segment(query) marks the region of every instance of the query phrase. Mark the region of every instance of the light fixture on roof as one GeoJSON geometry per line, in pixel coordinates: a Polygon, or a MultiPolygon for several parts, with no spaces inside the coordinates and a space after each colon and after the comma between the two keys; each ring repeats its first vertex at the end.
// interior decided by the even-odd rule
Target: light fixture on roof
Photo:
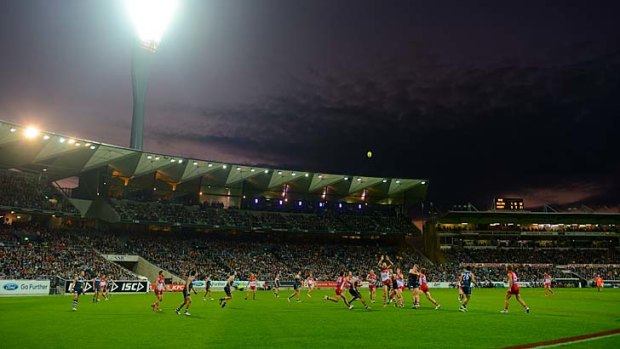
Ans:
{"type": "Polygon", "coordinates": [[[59,139],[59,143],[65,143],[66,139],[62,137],[60,138],[59,139]]]}
{"type": "Polygon", "coordinates": [[[396,180],[395,184],[396,182],[396,184],[400,184],[400,180],[396,180]]]}
{"type": "Polygon", "coordinates": [[[12,133],[14,133],[18,130],[17,129],[13,127],[13,128],[10,129],[11,134],[12,133]]]}
{"type": "Polygon", "coordinates": [[[254,172],[255,172],[255,169],[253,168],[249,171],[254,172]]]}
{"type": "Polygon", "coordinates": [[[172,163],[176,162],[176,160],[174,159],[170,159],[171,164],[172,163]]]}
{"type": "Polygon", "coordinates": [[[309,177],[309,173],[305,173],[305,177],[309,177]]]}
{"type": "Polygon", "coordinates": [[[349,178],[348,177],[344,177],[344,180],[347,181],[348,181],[349,178]]]}
{"type": "Polygon", "coordinates": [[[426,184],[426,181],[422,181],[421,184],[424,185],[426,184]]]}
{"type": "Polygon", "coordinates": [[[29,139],[32,139],[38,136],[40,132],[36,127],[30,126],[24,130],[24,136],[29,139]]]}
{"type": "Polygon", "coordinates": [[[225,169],[227,168],[227,165],[223,165],[222,168],[225,169]]]}
{"type": "Polygon", "coordinates": [[[76,142],[75,145],[77,147],[78,147],[82,145],[78,142],[76,142]]]}
{"type": "Polygon", "coordinates": [[[198,162],[194,161],[193,164],[195,166],[199,165],[198,164],[198,162]]]}
{"type": "Polygon", "coordinates": [[[241,167],[237,167],[237,171],[241,171],[241,167]]]}
{"type": "Polygon", "coordinates": [[[43,168],[42,170],[43,172],[47,172],[47,168],[43,168]]]}
{"type": "Polygon", "coordinates": [[[83,146],[87,147],[90,147],[91,143],[87,143],[83,146]]]}
{"type": "Polygon", "coordinates": [[[270,171],[266,169],[264,172],[266,174],[270,173],[268,172],[270,171]]]}
{"type": "Polygon", "coordinates": [[[296,176],[296,173],[294,172],[291,173],[292,176],[296,176]]]}
{"type": "Polygon", "coordinates": [[[382,182],[385,183],[387,182],[387,179],[383,179],[382,182]]]}
{"type": "Polygon", "coordinates": [[[278,171],[278,175],[282,175],[282,171],[278,171]]]}
{"type": "Polygon", "coordinates": [[[209,162],[208,167],[212,167],[214,165],[210,163],[209,162]]]}
{"type": "Polygon", "coordinates": [[[50,136],[46,134],[46,135],[43,136],[44,141],[45,140],[49,140],[50,138],[50,136]]]}
{"type": "Polygon", "coordinates": [[[69,139],[68,142],[70,144],[74,144],[76,142],[75,139],[69,139]]]}
{"type": "Polygon", "coordinates": [[[160,157],[158,156],[156,157],[155,158],[156,161],[160,160],[160,157]]]}
{"type": "Polygon", "coordinates": [[[93,145],[91,145],[90,148],[92,150],[93,150],[97,148],[93,145]]]}
{"type": "Polygon", "coordinates": [[[151,160],[149,159],[152,159],[152,157],[153,156],[149,155],[148,154],[147,159],[151,160]]]}
{"type": "Polygon", "coordinates": [[[357,178],[357,181],[360,182],[363,180],[361,178],[357,178]]]}
{"type": "Polygon", "coordinates": [[[184,163],[183,162],[183,159],[179,159],[176,161],[180,164],[184,163]]]}
{"type": "Polygon", "coordinates": [[[318,177],[319,179],[323,179],[323,175],[319,175],[318,177]]]}

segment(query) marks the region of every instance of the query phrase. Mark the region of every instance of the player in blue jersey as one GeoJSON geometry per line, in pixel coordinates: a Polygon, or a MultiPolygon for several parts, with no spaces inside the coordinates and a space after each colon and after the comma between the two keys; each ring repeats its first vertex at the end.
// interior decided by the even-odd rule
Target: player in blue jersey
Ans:
{"type": "Polygon", "coordinates": [[[294,285],[293,283],[294,292],[288,298],[288,302],[290,302],[293,297],[297,298],[296,302],[300,303],[301,301],[299,296],[302,283],[301,271],[298,271],[294,278],[294,285]]]}
{"type": "Polygon", "coordinates": [[[193,291],[195,295],[197,293],[193,287],[193,282],[197,275],[197,271],[191,271],[188,275],[185,281],[185,286],[183,289],[184,302],[180,306],[176,308],[177,315],[180,315],[181,310],[185,305],[185,310],[184,315],[188,316],[192,315],[188,311],[190,307],[192,302],[190,292],[193,291]]]}
{"type": "Polygon", "coordinates": [[[463,312],[467,312],[467,305],[471,297],[471,292],[472,284],[478,287],[478,283],[474,274],[470,269],[471,268],[467,266],[463,272],[459,276],[459,284],[461,285],[463,293],[463,300],[459,309],[459,311],[463,312]]]}
{"type": "Polygon", "coordinates": [[[234,271],[229,277],[226,282],[226,284],[224,288],[224,291],[226,295],[225,297],[219,299],[220,306],[223,308],[225,307],[228,301],[232,300],[233,296],[232,295],[232,287],[236,287],[234,285],[234,281],[237,274],[236,270],[235,272],[234,271]]]}
{"type": "Polygon", "coordinates": [[[204,280],[205,284],[205,293],[203,297],[203,301],[205,301],[209,296],[209,300],[212,301],[214,300],[213,297],[211,289],[211,279],[209,275],[207,275],[204,280]]]}
{"type": "Polygon", "coordinates": [[[93,292],[94,290],[92,301],[94,303],[96,303],[100,301],[100,294],[101,296],[100,289],[100,276],[99,272],[97,272],[92,280],[93,284],[93,292]]]}
{"type": "Polygon", "coordinates": [[[84,285],[86,281],[84,272],[83,270],[74,276],[73,282],[71,284],[68,291],[74,294],[72,305],[72,310],[77,312],[77,308],[79,300],[79,296],[84,293],[84,285]]]}

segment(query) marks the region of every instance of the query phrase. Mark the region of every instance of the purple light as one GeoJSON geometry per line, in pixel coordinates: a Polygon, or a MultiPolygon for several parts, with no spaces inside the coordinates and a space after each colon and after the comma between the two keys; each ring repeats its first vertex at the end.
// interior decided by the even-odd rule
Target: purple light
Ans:
{"type": "Polygon", "coordinates": [[[362,207],[362,205],[360,204],[358,204],[358,209],[361,209],[362,207]]]}
{"type": "Polygon", "coordinates": [[[281,200],[279,200],[279,204],[282,205],[283,203],[283,201],[281,200]]]}
{"type": "Polygon", "coordinates": [[[254,201],[255,204],[258,204],[259,201],[258,198],[255,198],[254,201]]]}
{"type": "Polygon", "coordinates": [[[298,206],[302,207],[300,206],[302,206],[302,201],[298,201],[298,206]]]}
{"type": "Polygon", "coordinates": [[[340,208],[342,208],[343,204],[342,206],[342,203],[339,203],[338,206],[340,208]]]}

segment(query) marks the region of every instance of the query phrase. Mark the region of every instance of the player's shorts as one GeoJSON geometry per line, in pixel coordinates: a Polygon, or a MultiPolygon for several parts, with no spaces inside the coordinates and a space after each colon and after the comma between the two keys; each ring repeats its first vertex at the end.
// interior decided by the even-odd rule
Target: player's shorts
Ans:
{"type": "Polygon", "coordinates": [[[544,286],[546,288],[550,288],[551,287],[551,283],[545,283],[544,286]]]}
{"type": "Polygon", "coordinates": [[[401,285],[396,288],[402,291],[405,289],[405,286],[403,285],[401,285]]]}
{"type": "Polygon", "coordinates": [[[361,296],[359,290],[351,288],[349,288],[349,292],[352,296],[357,298],[361,298],[361,296]]]}
{"type": "Polygon", "coordinates": [[[100,291],[105,291],[107,287],[105,284],[100,286],[100,291]]]}
{"type": "Polygon", "coordinates": [[[342,290],[341,288],[337,288],[336,287],[335,292],[337,296],[341,296],[342,294],[342,290]]]}
{"type": "Polygon", "coordinates": [[[274,287],[276,288],[280,288],[280,283],[278,280],[276,283],[275,281],[274,287]]]}
{"type": "Polygon", "coordinates": [[[229,285],[227,285],[224,287],[224,291],[226,295],[230,297],[232,295],[231,290],[229,285]]]}
{"type": "Polygon", "coordinates": [[[418,288],[421,286],[417,283],[412,283],[408,284],[408,288],[411,289],[409,290],[418,288]]]}
{"type": "Polygon", "coordinates": [[[310,289],[314,288],[314,284],[308,284],[308,288],[312,288],[310,289]]]}
{"type": "Polygon", "coordinates": [[[163,295],[163,290],[160,290],[156,289],[155,288],[154,293],[156,296],[160,296],[163,295]]]}
{"type": "Polygon", "coordinates": [[[514,285],[509,289],[507,290],[507,294],[516,295],[518,295],[520,293],[518,285],[514,285]]]}
{"type": "Polygon", "coordinates": [[[422,292],[427,293],[425,292],[429,292],[429,288],[427,284],[422,284],[420,288],[422,292]]]}
{"type": "Polygon", "coordinates": [[[467,295],[467,296],[471,295],[472,291],[473,290],[469,287],[464,287],[465,286],[461,287],[461,288],[463,292],[463,294],[467,295]]]}
{"type": "Polygon", "coordinates": [[[100,289],[100,284],[99,282],[95,282],[94,290],[96,290],[96,291],[100,289]]]}
{"type": "Polygon", "coordinates": [[[388,280],[384,280],[381,282],[383,286],[391,286],[391,281],[389,278],[388,280]]]}
{"type": "Polygon", "coordinates": [[[370,290],[374,290],[376,289],[376,285],[373,283],[369,283],[369,286],[368,286],[370,290]]]}
{"type": "Polygon", "coordinates": [[[81,288],[74,288],[73,293],[74,293],[78,295],[84,294],[84,290],[81,288]]]}
{"type": "Polygon", "coordinates": [[[295,282],[293,286],[294,290],[298,290],[299,288],[299,284],[295,282]]]}
{"type": "Polygon", "coordinates": [[[256,291],[256,286],[251,286],[248,288],[252,291],[256,291]]]}
{"type": "Polygon", "coordinates": [[[185,298],[190,297],[190,294],[188,289],[186,288],[184,288],[183,291],[183,297],[185,298]]]}

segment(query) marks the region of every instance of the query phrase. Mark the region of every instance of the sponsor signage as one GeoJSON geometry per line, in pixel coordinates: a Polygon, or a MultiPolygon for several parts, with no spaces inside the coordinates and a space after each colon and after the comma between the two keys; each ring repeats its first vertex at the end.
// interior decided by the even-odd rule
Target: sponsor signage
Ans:
{"type": "Polygon", "coordinates": [[[139,256],[135,255],[120,255],[108,254],[103,256],[109,261],[118,262],[138,262],[139,258],[139,256]]]}
{"type": "Polygon", "coordinates": [[[50,280],[0,280],[0,295],[5,296],[28,295],[48,295],[50,291],[50,280]]]}
{"type": "MultiPolygon", "coordinates": [[[[115,281],[112,283],[108,283],[110,293],[145,293],[149,291],[149,281],[131,280],[124,280],[122,281],[115,281]]],[[[93,281],[89,281],[84,283],[83,289],[85,293],[93,291],[93,281]]],[[[65,292],[70,294],[69,289],[72,282],[73,281],[65,281],[65,292]]]]}

